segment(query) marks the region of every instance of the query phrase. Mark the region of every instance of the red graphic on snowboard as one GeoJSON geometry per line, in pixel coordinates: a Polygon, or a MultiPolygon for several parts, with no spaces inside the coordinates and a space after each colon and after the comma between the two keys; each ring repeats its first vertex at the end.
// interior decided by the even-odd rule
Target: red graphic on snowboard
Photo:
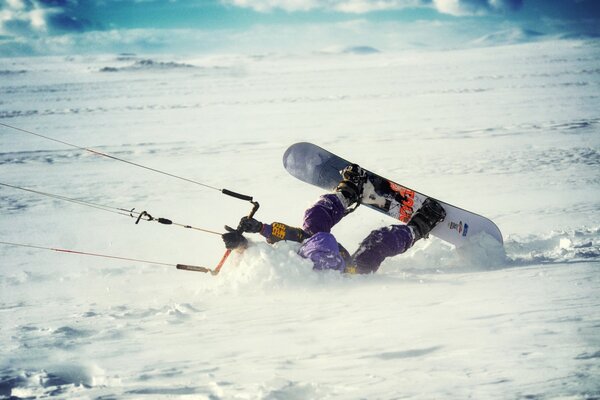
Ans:
{"type": "Polygon", "coordinates": [[[397,198],[400,204],[400,210],[398,219],[404,223],[408,223],[412,216],[414,203],[415,191],[411,190],[399,185],[392,182],[389,182],[391,190],[396,193],[400,195],[400,198],[397,198]]]}

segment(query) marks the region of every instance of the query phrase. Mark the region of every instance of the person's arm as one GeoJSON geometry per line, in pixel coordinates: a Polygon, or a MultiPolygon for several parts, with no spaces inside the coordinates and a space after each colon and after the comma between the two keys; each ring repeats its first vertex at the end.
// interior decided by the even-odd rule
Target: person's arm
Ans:
{"type": "Polygon", "coordinates": [[[243,217],[240,222],[239,226],[243,232],[254,233],[259,233],[266,238],[268,243],[274,243],[282,240],[299,242],[303,242],[309,235],[305,231],[300,228],[294,227],[278,222],[274,222],[271,224],[265,224],[253,218],[243,217]]]}
{"type": "Polygon", "coordinates": [[[279,241],[283,240],[287,241],[302,242],[310,236],[300,228],[294,227],[282,223],[276,222],[271,223],[273,224],[263,224],[261,229],[260,234],[266,238],[268,243],[275,243],[279,241]]]}

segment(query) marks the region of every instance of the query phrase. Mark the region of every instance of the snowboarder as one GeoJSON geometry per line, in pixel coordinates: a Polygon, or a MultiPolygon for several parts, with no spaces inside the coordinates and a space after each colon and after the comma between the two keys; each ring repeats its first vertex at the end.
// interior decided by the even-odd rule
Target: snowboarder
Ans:
{"type": "Polygon", "coordinates": [[[343,180],[339,183],[334,192],[321,196],[317,202],[305,212],[302,228],[293,227],[277,222],[266,224],[253,218],[243,217],[237,230],[226,226],[227,233],[221,235],[228,250],[245,246],[247,242],[242,233],[260,233],[270,244],[283,240],[288,240],[302,243],[298,255],[311,260],[316,270],[332,269],[348,273],[375,273],[385,258],[404,253],[418,240],[428,236],[429,232],[440,222],[444,220],[446,213],[438,202],[428,197],[406,225],[399,224],[374,230],[362,241],[357,251],[351,256],[329,231],[345,216],[352,205],[360,204],[364,180],[361,168],[354,163],[342,171],[343,180]]]}

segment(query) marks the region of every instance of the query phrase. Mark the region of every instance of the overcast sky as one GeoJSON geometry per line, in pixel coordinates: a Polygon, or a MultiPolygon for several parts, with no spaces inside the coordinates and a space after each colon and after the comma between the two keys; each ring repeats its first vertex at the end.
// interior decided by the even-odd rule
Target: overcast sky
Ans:
{"type": "Polygon", "coordinates": [[[600,37],[600,0],[97,0],[0,0],[0,56],[40,54],[69,54],[127,52],[215,53],[224,52],[299,52],[338,49],[354,46],[371,46],[385,52],[417,47],[454,47],[537,40],[549,37],[600,37]]]}

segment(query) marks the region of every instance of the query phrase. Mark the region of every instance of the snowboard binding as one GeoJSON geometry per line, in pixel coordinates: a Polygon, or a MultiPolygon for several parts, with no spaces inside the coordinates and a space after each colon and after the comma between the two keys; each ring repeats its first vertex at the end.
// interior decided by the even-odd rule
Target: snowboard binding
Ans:
{"type": "Polygon", "coordinates": [[[446,212],[439,202],[431,198],[427,198],[417,212],[412,217],[407,225],[413,228],[414,236],[414,242],[422,238],[427,238],[430,232],[436,225],[444,220],[446,216],[446,212]]]}
{"type": "Polygon", "coordinates": [[[367,172],[357,164],[350,164],[341,171],[340,172],[343,179],[336,188],[336,191],[342,194],[347,199],[349,207],[354,204],[355,206],[346,210],[346,214],[354,211],[360,204],[362,200],[363,190],[364,185],[367,180],[367,172]]]}

